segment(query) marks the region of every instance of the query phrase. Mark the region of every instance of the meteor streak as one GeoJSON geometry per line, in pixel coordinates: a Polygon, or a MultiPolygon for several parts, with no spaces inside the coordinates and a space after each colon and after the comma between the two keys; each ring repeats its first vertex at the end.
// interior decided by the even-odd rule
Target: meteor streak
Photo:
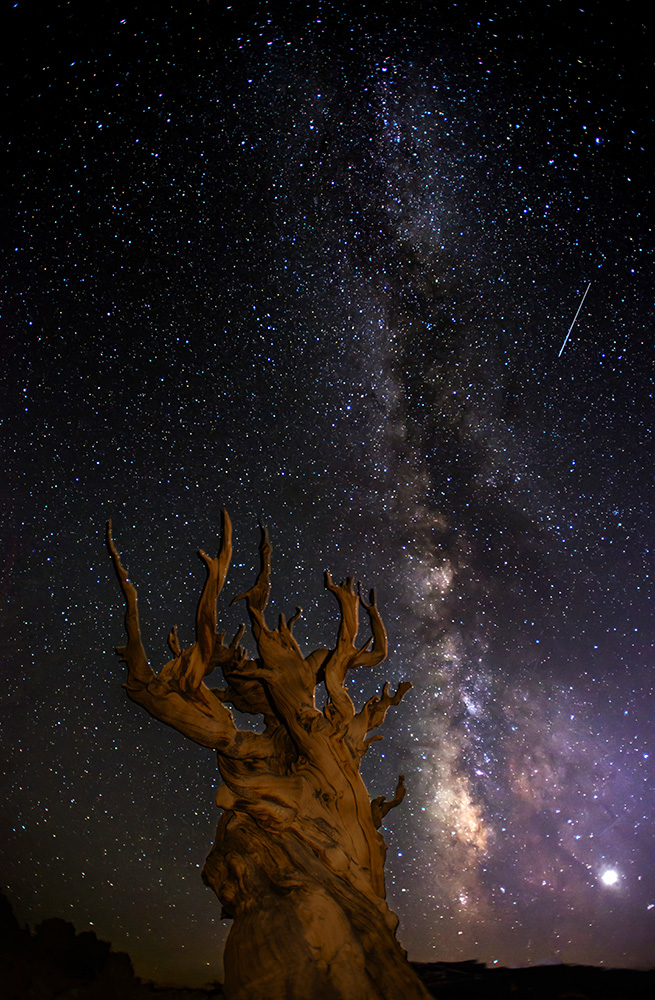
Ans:
{"type": "Polygon", "coordinates": [[[572,322],[562,345],[559,352],[558,357],[560,357],[565,347],[578,316],[586,297],[590,287],[591,287],[591,282],[589,282],[581,300],[572,322]]]}

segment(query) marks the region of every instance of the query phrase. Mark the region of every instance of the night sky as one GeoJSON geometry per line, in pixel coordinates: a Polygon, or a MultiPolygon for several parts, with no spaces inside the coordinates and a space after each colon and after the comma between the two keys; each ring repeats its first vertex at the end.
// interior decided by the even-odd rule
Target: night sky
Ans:
{"type": "Polygon", "coordinates": [[[323,589],[324,568],[375,587],[390,637],[389,660],[349,682],[358,705],[386,680],[415,683],[362,764],[370,795],[392,795],[399,772],[407,774],[408,797],[385,821],[388,896],[411,959],[523,965],[559,961],[641,968],[655,965],[655,630],[653,624],[653,426],[652,55],[655,43],[640,4],[512,3],[266,3],[19,2],[4,13],[9,81],[4,238],[8,260],[2,339],[2,723],[7,750],[0,841],[6,891],[21,922],[60,915],[129,951],[141,977],[196,985],[218,977],[227,923],[199,875],[218,821],[216,759],[127,701],[114,647],[124,641],[122,600],[103,541],[106,518],[139,593],[144,641],[157,670],[168,658],[164,640],[174,623],[188,645],[204,571],[195,551],[216,546],[223,505],[235,523],[235,557],[219,607],[220,628],[234,630],[245,613],[228,602],[255,580],[259,518],[268,525],[274,547],[272,613],[304,607],[295,632],[304,651],[333,642],[337,605],[323,589]]]}

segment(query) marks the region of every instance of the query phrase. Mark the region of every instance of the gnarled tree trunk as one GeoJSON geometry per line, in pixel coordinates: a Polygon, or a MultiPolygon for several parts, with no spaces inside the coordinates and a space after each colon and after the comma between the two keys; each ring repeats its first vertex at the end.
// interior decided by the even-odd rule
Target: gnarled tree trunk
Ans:
{"type": "Polygon", "coordinates": [[[368,604],[354,588],[352,577],[337,586],[326,572],[325,585],[339,602],[341,621],[335,649],[319,649],[304,657],[291,631],[300,611],[271,630],[264,619],[270,588],[270,542],[262,529],[259,576],[252,587],[234,600],[245,600],[258,655],[251,659],[240,643],[244,625],[228,646],[216,628],[216,604],[231,559],[231,522],[225,512],[220,552],[215,559],[200,552],[208,573],[197,611],[196,643],[182,652],[174,628],[168,638],[174,657],[156,676],[148,663],[140,636],[136,591],[123,568],[108,525],[108,545],[126,602],[127,645],[117,650],[128,666],[127,693],[132,700],[200,745],[216,749],[222,780],[216,802],[224,811],[202,877],[221,900],[224,916],[234,919],[225,948],[225,992],[231,1000],[416,1000],[428,997],[395,937],[397,921],[385,902],[384,872],[385,844],[378,830],[386,813],[404,798],[403,775],[392,799],[370,799],[359,772],[360,760],[375,738],[367,735],[382,723],[390,706],[397,705],[411,685],[405,681],[392,696],[387,684],[357,712],[343,684],[349,669],[377,666],[387,655],[386,633],[372,592],[368,604]],[[244,713],[263,715],[266,730],[260,734],[237,730],[228,703],[244,713]],[[373,637],[357,648],[359,606],[369,618],[373,637]],[[227,687],[209,689],[203,679],[220,665],[227,687]],[[316,685],[324,684],[328,698],[323,711],[315,706],[316,685]]]}

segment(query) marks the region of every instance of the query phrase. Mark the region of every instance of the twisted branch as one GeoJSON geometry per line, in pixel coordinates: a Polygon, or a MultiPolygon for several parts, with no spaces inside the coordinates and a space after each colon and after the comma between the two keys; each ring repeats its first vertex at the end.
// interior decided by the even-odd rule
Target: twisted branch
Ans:
{"type": "Polygon", "coordinates": [[[127,643],[116,650],[128,667],[128,677],[124,686],[129,697],[148,711],[151,715],[174,728],[197,743],[238,758],[259,759],[270,757],[274,747],[266,736],[237,730],[230,712],[204,684],[202,680],[212,667],[216,617],[216,599],[225,579],[231,555],[231,522],[225,512],[221,548],[215,560],[201,554],[208,571],[197,613],[197,642],[186,651],[181,651],[175,627],[169,634],[169,644],[176,658],[164,666],[157,676],[150,667],[141,637],[137,604],[137,591],[129,579],[113,539],[111,521],[107,524],[107,546],[125,599],[127,643]]]}
{"type": "Polygon", "coordinates": [[[355,717],[349,727],[349,735],[360,748],[363,755],[372,743],[382,737],[373,737],[366,742],[365,737],[368,732],[380,726],[384,721],[389,707],[398,705],[406,694],[413,686],[408,680],[400,683],[394,695],[389,695],[389,683],[385,682],[380,696],[374,696],[369,700],[355,717]]]}
{"type": "Polygon", "coordinates": [[[401,803],[405,796],[406,792],[406,788],[404,783],[405,775],[401,774],[399,777],[394,797],[388,801],[383,794],[371,800],[371,813],[374,826],[378,829],[381,825],[383,819],[391,809],[396,807],[401,803]]]}
{"type": "Polygon", "coordinates": [[[326,715],[342,729],[355,717],[354,705],[344,686],[347,671],[360,666],[373,667],[386,658],[388,645],[386,631],[377,607],[375,591],[370,591],[370,603],[366,603],[362,596],[360,583],[356,592],[353,585],[353,578],[349,577],[339,585],[334,584],[330,572],[325,573],[325,588],[334,594],[340,606],[341,620],[337,644],[325,664],[325,683],[330,701],[326,709],[326,715]],[[371,638],[358,649],[355,644],[359,628],[359,604],[368,614],[373,634],[371,638]]]}

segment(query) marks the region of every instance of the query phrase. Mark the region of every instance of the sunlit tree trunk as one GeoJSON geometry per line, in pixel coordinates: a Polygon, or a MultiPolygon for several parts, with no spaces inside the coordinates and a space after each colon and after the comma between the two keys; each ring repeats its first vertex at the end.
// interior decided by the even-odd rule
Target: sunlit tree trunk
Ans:
{"type": "Polygon", "coordinates": [[[341,619],[335,647],[303,655],[291,631],[301,609],[287,622],[283,615],[273,630],[264,620],[270,587],[270,542],[262,529],[259,576],[253,586],[234,600],[245,602],[258,655],[251,659],[241,644],[243,625],[228,646],[216,628],[216,605],[231,559],[231,522],[225,512],[220,550],[215,559],[199,552],[208,573],[197,611],[195,644],[182,651],[174,628],[168,639],[174,657],[156,676],[149,665],[140,636],[136,591],[123,568],[108,525],[108,545],[126,602],[127,644],[117,650],[129,668],[125,691],[152,715],[204,747],[216,749],[222,782],[216,802],[224,811],[202,877],[222,902],[223,915],[234,920],[225,947],[225,993],[232,1000],[414,1000],[428,996],[409,964],[395,936],[397,920],[385,902],[384,872],[385,844],[378,830],[386,813],[404,798],[403,775],[391,800],[380,796],[371,801],[359,772],[360,761],[376,737],[368,735],[383,722],[390,705],[397,705],[411,685],[404,681],[392,695],[387,684],[357,712],[344,686],[348,670],[378,666],[387,654],[387,636],[372,591],[368,603],[349,579],[337,585],[326,572],[325,585],[338,601],[341,619]],[[264,718],[264,732],[238,731],[228,706],[264,718]],[[373,636],[357,647],[360,606],[366,612],[373,636]],[[203,680],[220,666],[227,686],[210,689],[203,680]],[[326,687],[326,707],[319,709],[314,700],[317,684],[326,687]]]}

